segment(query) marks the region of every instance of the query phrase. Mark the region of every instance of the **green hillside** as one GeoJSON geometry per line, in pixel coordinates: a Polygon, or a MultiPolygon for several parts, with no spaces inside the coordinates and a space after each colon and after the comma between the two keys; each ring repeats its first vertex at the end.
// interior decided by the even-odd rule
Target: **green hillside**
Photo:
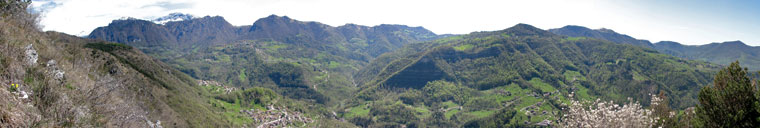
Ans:
{"type": "Polygon", "coordinates": [[[738,60],[740,62],[747,65],[750,70],[755,71],[760,70],[760,47],[752,46],[747,45],[740,41],[728,41],[720,43],[713,43],[702,45],[684,45],[677,42],[669,41],[661,41],[654,44],[646,40],[639,40],[624,34],[621,34],[611,30],[602,28],[593,30],[585,27],[569,25],[564,27],[555,29],[550,29],[549,31],[556,34],[574,37],[585,37],[606,40],[616,43],[628,44],[654,49],[661,53],[686,59],[704,61],[725,66],[738,60]]]}
{"type": "MultiPolygon", "coordinates": [[[[265,127],[286,126],[319,127],[352,127],[353,125],[341,122],[328,117],[320,116],[329,113],[320,106],[314,106],[307,102],[284,98],[268,88],[239,88],[202,84],[190,76],[144,53],[138,49],[127,45],[77,37],[55,32],[42,32],[36,28],[35,17],[24,11],[2,10],[0,14],[0,62],[0,82],[2,86],[0,92],[0,127],[252,127],[261,126],[265,127]],[[266,119],[254,120],[253,116],[269,116],[269,114],[291,113],[282,120],[266,119]],[[266,124],[269,122],[280,123],[276,125],[266,124]],[[253,114],[241,113],[247,110],[253,114]]],[[[0,1],[0,8],[24,8],[30,3],[22,1],[0,1]]],[[[272,68],[289,69],[294,68],[272,66],[272,68]]]]}
{"type": "Polygon", "coordinates": [[[474,4],[460,1],[399,2],[377,1],[177,1],[173,0],[141,1],[0,0],[0,128],[118,127],[135,128],[292,128],[533,128],[558,128],[740,127],[760,127],[760,49],[746,33],[757,27],[745,12],[760,12],[751,2],[694,2],[687,4],[676,2],[655,2],[555,1],[528,2],[480,1],[474,4]],[[746,39],[701,45],[685,45],[671,41],[651,42],[604,28],[594,29],[573,25],[547,30],[537,28],[566,23],[605,26],[638,35],[686,40],[709,40],[735,38],[746,39]],[[539,27],[521,23],[501,30],[492,29],[516,21],[535,21],[539,27]],[[402,23],[430,27],[412,26],[385,23],[402,23]],[[289,16],[324,22],[298,20],[289,16]],[[430,30],[438,32],[467,34],[437,34],[430,30]],[[684,5],[673,10],[670,5],[684,5]]]}
{"type": "Polygon", "coordinates": [[[667,54],[688,59],[705,61],[723,65],[728,65],[733,62],[738,61],[747,66],[751,71],[756,71],[760,70],[760,47],[747,45],[740,41],[731,41],[719,43],[712,43],[704,45],[683,45],[676,42],[666,41],[662,41],[654,44],[656,49],[661,52],[667,54]]]}
{"type": "Polygon", "coordinates": [[[231,27],[222,17],[205,17],[182,21],[169,22],[164,25],[136,19],[116,20],[107,26],[94,30],[88,37],[122,43],[136,47],[196,79],[218,81],[226,85],[242,88],[261,87],[269,88],[286,97],[322,104],[333,104],[351,97],[358,88],[352,75],[377,56],[413,42],[435,39],[441,37],[421,27],[409,27],[402,25],[381,25],[370,27],[350,24],[334,27],[316,22],[307,22],[295,20],[285,16],[273,15],[259,19],[250,26],[231,27]],[[165,33],[169,34],[150,34],[153,33],[165,33]]]}
{"type": "Polygon", "coordinates": [[[514,125],[532,126],[543,121],[556,122],[561,113],[562,104],[569,101],[567,96],[571,93],[582,99],[600,98],[604,100],[624,101],[626,97],[631,97],[638,101],[646,101],[648,94],[656,94],[662,92],[672,96],[669,100],[672,107],[683,108],[693,106],[697,103],[696,94],[701,87],[709,83],[713,72],[718,66],[702,62],[690,61],[658,53],[652,50],[629,45],[623,45],[591,38],[575,38],[556,35],[525,24],[520,24],[504,30],[491,32],[479,32],[422,43],[411,44],[395,52],[382,55],[356,75],[365,77],[369,76],[355,100],[349,102],[343,116],[360,126],[376,126],[403,125],[447,127],[475,126],[479,123],[501,120],[514,125]],[[353,111],[364,106],[370,112],[353,111]]]}

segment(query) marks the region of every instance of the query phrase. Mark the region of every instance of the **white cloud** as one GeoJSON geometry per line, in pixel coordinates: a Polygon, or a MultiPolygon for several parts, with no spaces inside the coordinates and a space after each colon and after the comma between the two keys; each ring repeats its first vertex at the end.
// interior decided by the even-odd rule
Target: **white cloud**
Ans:
{"type": "Polygon", "coordinates": [[[668,15],[655,15],[637,6],[629,6],[631,3],[620,3],[598,0],[585,0],[577,1],[555,0],[518,1],[496,0],[324,0],[136,0],[61,0],[45,1],[34,1],[34,7],[41,8],[44,12],[42,23],[45,30],[53,30],[76,35],[86,35],[96,27],[105,26],[113,20],[123,17],[150,19],[166,15],[173,12],[189,13],[197,16],[214,15],[222,16],[234,25],[251,25],[256,19],[273,14],[284,15],[303,21],[316,21],[335,26],[351,23],[363,25],[394,24],[401,24],[413,26],[422,26],[439,34],[464,34],[475,31],[488,31],[504,29],[519,23],[527,23],[543,29],[557,28],[566,25],[579,25],[594,28],[607,28],[642,39],[679,41],[690,44],[701,44],[720,41],[740,39],[760,45],[760,37],[742,36],[730,30],[706,27],[698,23],[691,24],[680,22],[680,17],[672,17],[668,15]],[[709,32],[714,34],[702,33],[709,32]]]}

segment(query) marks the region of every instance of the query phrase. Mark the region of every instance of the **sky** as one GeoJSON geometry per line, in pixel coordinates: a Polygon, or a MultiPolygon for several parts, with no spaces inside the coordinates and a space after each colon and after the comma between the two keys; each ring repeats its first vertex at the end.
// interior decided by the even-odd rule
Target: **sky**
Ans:
{"type": "Polygon", "coordinates": [[[237,26],[250,25],[258,19],[271,15],[287,16],[300,21],[315,21],[334,26],[338,26],[350,23],[369,26],[384,24],[400,24],[412,26],[421,26],[438,34],[466,34],[472,32],[502,30],[520,23],[530,24],[542,29],[560,28],[566,25],[579,25],[594,29],[605,28],[640,39],[649,40],[653,42],[664,41],[675,41],[683,44],[696,45],[719,42],[740,40],[749,45],[760,46],[760,1],[756,0],[737,1],[733,0],[563,0],[380,0],[33,0],[33,11],[41,14],[41,24],[44,31],[57,31],[79,36],[85,36],[95,28],[108,25],[112,20],[127,17],[142,19],[152,19],[177,12],[201,16],[222,16],[230,23],[237,26]]]}

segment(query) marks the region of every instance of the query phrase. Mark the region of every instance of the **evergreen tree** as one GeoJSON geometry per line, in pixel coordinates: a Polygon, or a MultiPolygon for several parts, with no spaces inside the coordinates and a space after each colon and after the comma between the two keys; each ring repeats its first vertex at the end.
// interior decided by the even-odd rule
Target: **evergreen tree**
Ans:
{"type": "Polygon", "coordinates": [[[757,89],[748,76],[747,75],[747,68],[742,69],[737,61],[731,64],[727,67],[723,69],[715,76],[714,83],[712,86],[706,86],[700,91],[699,96],[700,106],[697,107],[697,117],[700,123],[705,127],[759,127],[758,117],[760,117],[760,113],[757,111],[758,105],[757,89]]]}

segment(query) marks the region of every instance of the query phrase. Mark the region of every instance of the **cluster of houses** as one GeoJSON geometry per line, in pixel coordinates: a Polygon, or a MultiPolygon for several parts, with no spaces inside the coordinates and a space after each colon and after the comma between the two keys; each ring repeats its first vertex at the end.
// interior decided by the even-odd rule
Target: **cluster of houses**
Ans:
{"type": "Polygon", "coordinates": [[[304,125],[315,121],[310,118],[306,117],[301,113],[297,111],[291,111],[284,107],[276,107],[269,105],[267,110],[258,110],[254,109],[246,110],[241,110],[241,112],[247,114],[253,119],[255,124],[261,124],[257,127],[263,128],[274,127],[284,127],[295,126],[299,124],[304,125]]]}
{"type": "Polygon", "coordinates": [[[198,85],[205,86],[217,86],[222,88],[224,89],[220,91],[223,91],[225,93],[229,93],[237,89],[233,87],[224,86],[223,84],[222,84],[216,81],[208,80],[198,80],[197,79],[198,85]]]}

